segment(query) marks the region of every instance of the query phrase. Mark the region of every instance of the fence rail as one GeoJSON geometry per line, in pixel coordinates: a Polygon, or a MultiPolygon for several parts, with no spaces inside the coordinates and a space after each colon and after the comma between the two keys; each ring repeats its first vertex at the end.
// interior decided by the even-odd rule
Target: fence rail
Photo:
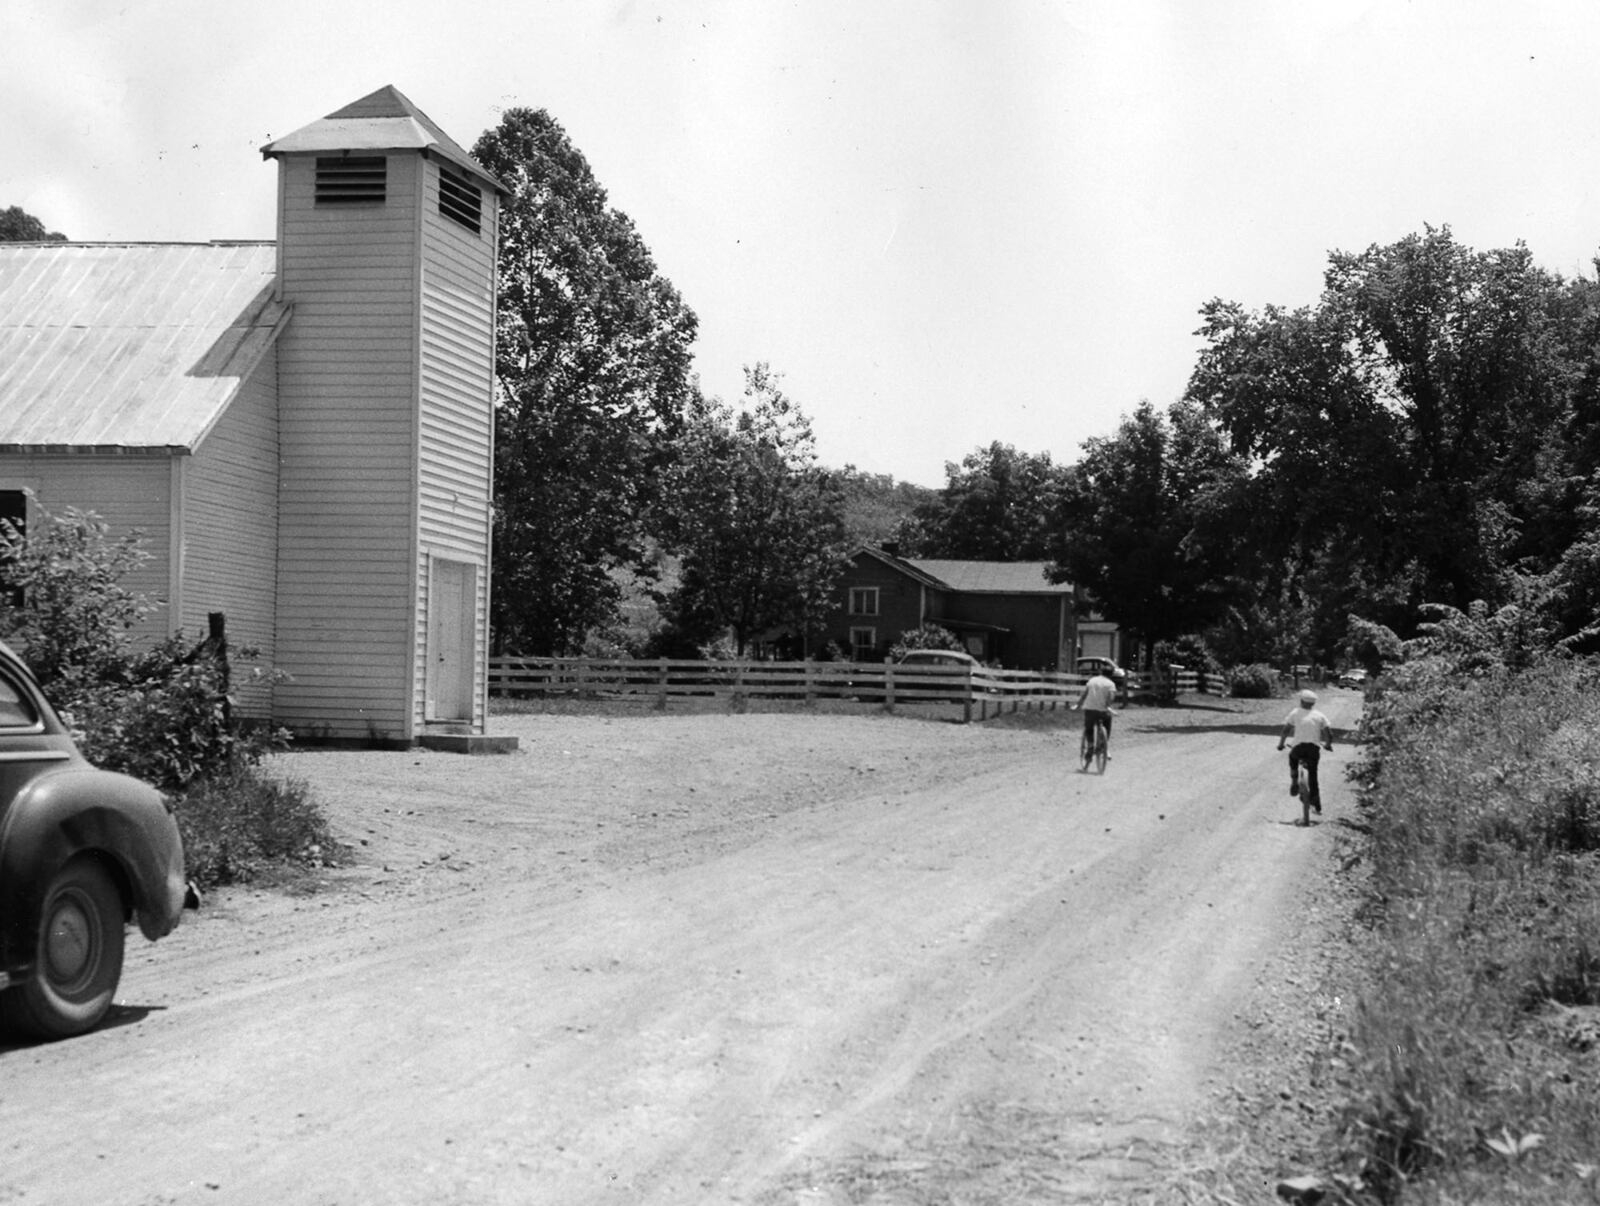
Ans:
{"type": "MultiPolygon", "coordinates": [[[[964,720],[982,720],[1016,710],[1070,707],[1087,679],[1085,675],[978,668],[974,670],[872,663],[661,660],[501,657],[489,660],[489,690],[500,696],[573,696],[595,698],[647,697],[663,710],[670,698],[714,697],[736,704],[754,698],[797,700],[839,699],[879,703],[889,712],[903,704],[960,704],[964,720]]],[[[1135,698],[1197,691],[1201,686],[1193,672],[1179,671],[1147,683],[1131,675],[1126,694],[1135,698]]]]}

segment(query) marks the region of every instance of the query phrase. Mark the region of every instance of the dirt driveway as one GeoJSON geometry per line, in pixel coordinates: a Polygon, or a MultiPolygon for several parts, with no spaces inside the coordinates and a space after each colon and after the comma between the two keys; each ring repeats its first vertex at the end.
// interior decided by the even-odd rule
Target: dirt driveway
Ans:
{"type": "MultiPolygon", "coordinates": [[[[1073,771],[1074,739],[1059,716],[969,726],[885,715],[548,715],[499,718],[494,729],[522,737],[519,754],[491,759],[427,753],[301,752],[283,761],[318,790],[361,862],[311,895],[225,892],[160,945],[134,941],[113,1024],[77,1042],[0,1051],[0,1203],[713,1203],[788,1204],[1115,1201],[1157,1183],[1215,1079],[1225,1031],[1281,948],[1302,873],[1326,854],[1334,826],[1300,829],[1272,735],[1288,703],[1244,707],[1212,701],[1195,708],[1125,713],[1104,778],[1073,771]]],[[[1342,750],[1324,762],[1328,819],[1350,810],[1342,750]]],[[[1336,726],[1355,722],[1357,697],[1329,691],[1325,704],[1336,726]]]]}

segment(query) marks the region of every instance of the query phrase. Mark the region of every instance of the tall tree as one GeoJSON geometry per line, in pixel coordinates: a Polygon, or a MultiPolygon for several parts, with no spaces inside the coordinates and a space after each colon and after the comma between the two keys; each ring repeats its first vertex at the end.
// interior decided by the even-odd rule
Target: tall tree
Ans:
{"type": "Polygon", "coordinates": [[[997,440],[966,455],[960,464],[946,463],[946,484],[940,494],[914,511],[913,523],[903,528],[910,549],[920,556],[995,561],[1048,560],[1065,470],[1053,464],[1049,454],[1028,454],[997,440]]]}
{"type": "Polygon", "coordinates": [[[835,475],[817,465],[811,422],[780,387],[780,377],[762,363],[745,369],[744,405],[737,411],[719,401],[696,403],[678,447],[677,463],[669,476],[672,499],[668,546],[681,557],[681,581],[665,610],[682,634],[701,640],[731,629],[738,654],[744,655],[752,636],[782,627],[805,639],[820,627],[849,551],[842,488],[835,475]]]}
{"type": "Polygon", "coordinates": [[[66,237],[63,233],[48,231],[43,222],[17,206],[12,206],[0,211],[0,242],[66,241],[66,237]]]}
{"type": "Polygon", "coordinates": [[[1122,422],[1115,436],[1090,439],[1065,482],[1054,548],[1056,577],[1084,588],[1099,610],[1131,631],[1152,642],[1198,631],[1223,611],[1230,597],[1231,570],[1216,541],[1206,542],[1197,535],[1216,527],[1216,517],[1226,511],[1243,480],[1243,465],[1195,406],[1178,402],[1164,416],[1147,401],[1122,422]]]}
{"type": "Polygon", "coordinates": [[[1263,590],[1279,592],[1286,572],[1324,603],[1317,627],[1323,644],[1343,639],[1344,615],[1355,610],[1404,631],[1426,601],[1465,607],[1474,599],[1504,600],[1512,571],[1530,557],[1549,562],[1548,518],[1574,507],[1563,465],[1575,313],[1564,283],[1535,267],[1525,247],[1480,253],[1456,244],[1448,228],[1427,230],[1391,245],[1331,255],[1322,299],[1314,309],[1253,313],[1217,300],[1204,309],[1206,342],[1187,393],[1229,436],[1234,450],[1254,467],[1247,496],[1263,590]]]}
{"type": "Polygon", "coordinates": [[[614,570],[652,571],[645,526],[657,502],[669,444],[695,391],[690,356],[698,320],[663,276],[627,215],[610,207],[586,160],[546,111],[515,108],[478,140],[473,155],[511,191],[501,208],[496,366],[500,395],[496,413],[494,642],[499,649],[532,654],[566,652],[580,645],[587,631],[613,622],[621,593],[614,570]]]}

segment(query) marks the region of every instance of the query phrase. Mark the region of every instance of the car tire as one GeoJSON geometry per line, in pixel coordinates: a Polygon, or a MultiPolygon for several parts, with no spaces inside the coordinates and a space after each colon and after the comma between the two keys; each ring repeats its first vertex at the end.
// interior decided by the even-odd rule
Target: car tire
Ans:
{"type": "Polygon", "coordinates": [[[69,863],[54,876],[46,893],[35,948],[35,974],[23,984],[0,995],[0,1022],[16,1033],[39,1039],[60,1039],[80,1034],[94,1028],[109,1011],[119,982],[123,963],[126,917],[120,893],[104,865],[92,859],[80,858],[69,863]]]}

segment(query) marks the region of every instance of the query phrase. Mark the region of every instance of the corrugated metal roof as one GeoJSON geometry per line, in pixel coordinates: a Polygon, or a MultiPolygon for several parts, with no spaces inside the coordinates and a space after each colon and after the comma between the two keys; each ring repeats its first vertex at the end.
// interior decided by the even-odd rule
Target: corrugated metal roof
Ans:
{"type": "Polygon", "coordinates": [[[392,85],[384,87],[308,125],[262,147],[263,157],[285,154],[342,151],[421,150],[439,154],[504,194],[508,190],[464,149],[392,85]]]}
{"type": "Polygon", "coordinates": [[[268,243],[189,244],[58,244],[0,245],[0,450],[95,449],[126,450],[193,449],[282,328],[288,309],[271,297],[276,267],[275,245],[268,243]]]}
{"type": "Polygon", "coordinates": [[[945,583],[952,589],[963,592],[1072,594],[1071,583],[1052,583],[1047,576],[1048,562],[1002,562],[906,558],[907,563],[945,583]]]}

